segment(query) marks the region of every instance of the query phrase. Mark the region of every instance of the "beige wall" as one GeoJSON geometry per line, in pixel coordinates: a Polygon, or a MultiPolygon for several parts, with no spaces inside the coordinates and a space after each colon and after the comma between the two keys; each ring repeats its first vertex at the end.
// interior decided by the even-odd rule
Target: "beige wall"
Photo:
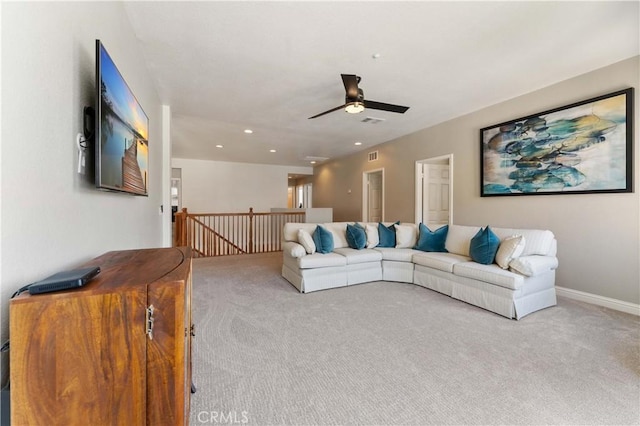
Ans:
{"type": "MultiPolygon", "coordinates": [[[[2,172],[1,201],[2,251],[0,261],[2,276],[1,303],[1,340],[8,338],[8,308],[11,294],[20,287],[65,269],[70,269],[107,251],[159,246],[163,245],[162,220],[170,221],[168,208],[164,219],[159,214],[167,184],[161,179],[166,159],[163,155],[162,106],[146,68],[139,63],[142,56],[122,2],[3,2],[1,22],[2,38],[2,172]],[[96,190],[91,173],[83,176],[77,174],[76,134],[82,130],[82,108],[95,102],[95,39],[101,39],[149,118],[149,197],[139,197],[96,190]]],[[[7,354],[2,353],[2,376],[4,382],[7,375],[7,354]]]]}
{"type": "Polygon", "coordinates": [[[454,187],[453,210],[454,223],[511,227],[547,228],[553,231],[558,239],[560,264],[556,285],[636,304],[640,303],[640,241],[639,152],[634,146],[634,193],[497,197],[480,198],[480,152],[479,129],[488,126],[629,87],[635,87],[635,124],[634,145],[637,147],[640,75],[640,57],[635,57],[440,124],[353,155],[330,161],[314,168],[314,207],[333,207],[335,221],[361,220],[362,211],[362,176],[364,171],[385,168],[385,220],[414,222],[414,169],[416,161],[453,153],[454,159],[453,183],[454,187]],[[367,152],[379,149],[379,161],[367,163],[367,152]]]}
{"type": "Polygon", "coordinates": [[[227,162],[174,158],[170,161],[172,168],[181,170],[182,200],[182,206],[194,213],[229,213],[248,212],[251,207],[257,212],[268,212],[272,208],[283,208],[287,207],[288,174],[292,173],[296,174],[311,173],[311,167],[304,167],[227,162]]]}

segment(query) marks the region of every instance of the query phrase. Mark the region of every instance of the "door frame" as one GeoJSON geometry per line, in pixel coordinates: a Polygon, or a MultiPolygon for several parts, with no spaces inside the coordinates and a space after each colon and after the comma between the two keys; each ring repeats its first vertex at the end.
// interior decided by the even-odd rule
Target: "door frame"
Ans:
{"type": "Polygon", "coordinates": [[[385,217],[385,179],[384,168],[380,168],[376,169],[363,172],[362,197],[362,222],[368,222],[368,216],[369,212],[368,203],[369,199],[368,186],[368,179],[370,174],[381,173],[381,188],[382,192],[381,197],[382,210],[381,215],[381,222],[383,222],[385,217]]]}
{"type": "Polygon", "coordinates": [[[443,160],[447,160],[449,167],[449,178],[450,182],[449,189],[449,224],[453,224],[453,190],[454,184],[453,175],[453,170],[454,162],[453,153],[445,155],[419,160],[415,162],[415,214],[414,216],[416,224],[421,223],[424,216],[423,207],[423,191],[422,184],[423,164],[441,164],[443,160]]]}
{"type": "Polygon", "coordinates": [[[170,201],[170,206],[173,207],[173,195],[172,190],[174,186],[174,181],[176,184],[178,195],[177,194],[178,201],[178,211],[181,211],[182,207],[182,185],[181,178],[172,177],[170,180],[171,182],[170,186],[171,190],[170,201]]]}

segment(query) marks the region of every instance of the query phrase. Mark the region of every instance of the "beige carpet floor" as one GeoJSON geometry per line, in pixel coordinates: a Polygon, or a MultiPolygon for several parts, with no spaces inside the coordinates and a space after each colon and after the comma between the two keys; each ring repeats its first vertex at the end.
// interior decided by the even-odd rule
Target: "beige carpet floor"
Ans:
{"type": "Polygon", "coordinates": [[[557,306],[534,313],[517,322],[415,285],[399,283],[377,282],[301,295],[280,276],[282,253],[268,254],[199,259],[193,261],[193,315],[197,330],[193,352],[193,374],[198,389],[191,402],[191,424],[285,424],[308,425],[358,424],[411,425],[444,424],[575,424],[611,425],[640,424],[640,319],[635,316],[562,298],[557,306]]]}

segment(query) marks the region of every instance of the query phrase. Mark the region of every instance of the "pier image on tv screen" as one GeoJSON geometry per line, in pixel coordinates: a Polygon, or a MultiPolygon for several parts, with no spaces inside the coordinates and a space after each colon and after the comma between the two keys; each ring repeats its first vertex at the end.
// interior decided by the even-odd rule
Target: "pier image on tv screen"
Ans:
{"type": "Polygon", "coordinates": [[[102,44],[98,39],[97,44],[97,81],[99,81],[96,159],[96,186],[100,188],[127,192],[140,195],[148,195],[148,118],[102,44]]]}

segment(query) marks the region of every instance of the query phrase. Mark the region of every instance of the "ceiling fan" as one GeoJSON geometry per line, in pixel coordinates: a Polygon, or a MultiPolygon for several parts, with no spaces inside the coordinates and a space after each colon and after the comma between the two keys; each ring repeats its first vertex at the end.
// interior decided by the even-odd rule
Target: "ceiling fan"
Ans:
{"type": "Polygon", "coordinates": [[[344,108],[347,113],[360,113],[366,108],[374,109],[398,113],[405,113],[410,107],[396,105],[374,101],[366,100],[364,98],[363,90],[358,87],[361,77],[355,75],[345,74],[341,74],[341,75],[346,92],[345,100],[345,104],[334,108],[311,117],[308,119],[313,119],[340,109],[344,108]]]}

